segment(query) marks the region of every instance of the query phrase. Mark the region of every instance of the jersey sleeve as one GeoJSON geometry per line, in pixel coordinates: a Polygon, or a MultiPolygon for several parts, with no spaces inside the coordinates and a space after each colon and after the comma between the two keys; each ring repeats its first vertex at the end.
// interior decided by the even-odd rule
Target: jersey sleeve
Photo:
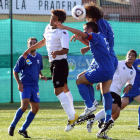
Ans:
{"type": "Polygon", "coordinates": [[[67,30],[61,30],[61,33],[59,35],[62,47],[63,48],[69,49],[69,32],[68,34],[67,30]]]}
{"type": "Polygon", "coordinates": [[[40,63],[40,70],[44,69],[43,68],[43,65],[42,56],[40,56],[40,60],[41,58],[40,63]]]}
{"type": "Polygon", "coordinates": [[[89,33],[85,32],[88,36],[84,39],[86,39],[93,43],[94,44],[96,44],[99,40],[99,35],[96,33],[91,32],[93,33],[89,33]]]}
{"type": "Polygon", "coordinates": [[[49,28],[50,28],[50,24],[48,24],[45,29],[43,36],[44,39],[46,39],[46,33],[49,28]]]}
{"type": "Polygon", "coordinates": [[[18,73],[24,68],[25,64],[25,59],[21,56],[22,57],[18,57],[20,58],[18,59],[14,68],[14,71],[18,73]]]}

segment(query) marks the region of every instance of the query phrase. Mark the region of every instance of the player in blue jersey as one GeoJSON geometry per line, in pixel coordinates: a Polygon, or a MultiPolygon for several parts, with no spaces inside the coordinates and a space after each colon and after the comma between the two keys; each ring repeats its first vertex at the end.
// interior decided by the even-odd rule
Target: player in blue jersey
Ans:
{"type": "Polygon", "coordinates": [[[106,117],[104,126],[100,130],[98,134],[101,135],[107,132],[114,123],[113,119],[111,118],[112,102],[112,98],[110,94],[109,90],[112,80],[114,72],[114,67],[112,62],[111,61],[110,53],[108,49],[108,42],[102,33],[98,33],[98,25],[94,22],[89,22],[83,25],[84,32],[78,30],[67,26],[62,25],[60,22],[56,22],[57,27],[61,29],[66,29],[79,36],[81,36],[86,39],[89,40],[89,46],[93,56],[93,60],[89,68],[86,73],[79,77],[76,81],[77,86],[79,90],[79,92],[83,99],[86,105],[86,107],[85,112],[80,116],[85,116],[91,114],[95,109],[95,108],[89,94],[89,91],[87,86],[88,84],[97,83],[101,83],[101,90],[103,94],[103,103],[106,114],[106,117]]]}
{"type": "MultiPolygon", "coordinates": [[[[25,138],[30,138],[28,135],[26,130],[30,124],[33,120],[39,109],[39,105],[40,99],[38,83],[39,77],[43,80],[47,81],[47,79],[46,77],[42,75],[41,71],[43,68],[42,56],[38,53],[36,53],[36,50],[32,50],[25,60],[23,57],[24,56],[20,56],[14,68],[13,74],[18,84],[18,89],[20,93],[21,102],[21,106],[17,111],[13,120],[8,130],[9,135],[12,136],[14,135],[14,130],[16,126],[16,125],[22,116],[23,114],[27,109],[30,103],[30,105],[31,109],[28,114],[26,120],[19,131],[17,132],[25,138]],[[20,79],[18,73],[21,73],[20,79]]],[[[33,37],[31,38],[29,38],[27,43],[28,47],[31,47],[33,45],[37,43],[37,39],[33,37]]]]}
{"type": "MultiPolygon", "coordinates": [[[[129,92],[128,94],[123,94],[121,98],[122,98],[121,103],[122,101],[121,109],[123,109],[128,105],[135,100],[136,101],[139,103],[140,103],[140,56],[139,54],[139,59],[136,59],[133,64],[133,68],[134,67],[136,71],[136,75],[133,87],[132,88],[129,92]]],[[[138,113],[138,130],[140,130],[140,108],[139,106],[138,113]]]]}

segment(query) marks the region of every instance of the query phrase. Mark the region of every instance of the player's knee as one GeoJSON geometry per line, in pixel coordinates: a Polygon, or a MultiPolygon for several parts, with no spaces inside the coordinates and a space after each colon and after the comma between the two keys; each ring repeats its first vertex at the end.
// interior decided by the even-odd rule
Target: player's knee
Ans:
{"type": "Polygon", "coordinates": [[[32,111],[35,115],[39,110],[39,106],[36,107],[32,108],[31,109],[31,113],[32,111]]]}
{"type": "Polygon", "coordinates": [[[22,105],[21,108],[22,111],[25,112],[27,110],[28,106],[29,105],[22,105]]]}

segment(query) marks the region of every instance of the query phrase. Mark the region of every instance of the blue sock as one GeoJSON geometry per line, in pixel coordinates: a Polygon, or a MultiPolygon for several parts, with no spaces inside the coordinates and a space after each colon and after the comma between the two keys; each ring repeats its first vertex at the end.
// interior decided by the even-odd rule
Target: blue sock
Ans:
{"type": "Polygon", "coordinates": [[[26,131],[27,128],[33,120],[35,116],[35,114],[30,111],[27,116],[26,119],[26,120],[23,125],[21,129],[19,130],[26,131]]]}
{"type": "Polygon", "coordinates": [[[140,126],[140,107],[139,105],[138,114],[138,126],[140,126]]]}
{"type": "Polygon", "coordinates": [[[88,88],[87,87],[85,84],[80,84],[77,86],[79,90],[79,92],[85,103],[85,104],[88,108],[92,107],[93,103],[90,97],[88,88]]]}
{"type": "Polygon", "coordinates": [[[105,122],[106,122],[111,118],[112,110],[112,97],[110,93],[110,92],[103,94],[103,104],[105,112],[105,116],[106,114],[105,118],[105,122]]]}
{"type": "Polygon", "coordinates": [[[22,108],[19,108],[16,113],[14,118],[11,124],[11,127],[16,127],[16,125],[22,116],[23,112],[24,113],[21,109],[22,108]]]}
{"type": "Polygon", "coordinates": [[[104,122],[105,120],[105,118],[100,119],[104,122]]]}
{"type": "Polygon", "coordinates": [[[89,94],[92,101],[93,103],[95,99],[94,96],[94,89],[92,85],[88,84],[87,86],[89,90],[89,94]]]}

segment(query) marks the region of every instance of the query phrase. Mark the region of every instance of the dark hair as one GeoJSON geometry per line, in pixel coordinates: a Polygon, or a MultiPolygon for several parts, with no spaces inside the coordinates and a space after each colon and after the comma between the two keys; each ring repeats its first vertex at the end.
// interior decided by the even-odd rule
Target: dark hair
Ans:
{"type": "Polygon", "coordinates": [[[53,14],[58,17],[58,21],[61,21],[63,23],[66,19],[66,13],[64,9],[55,9],[57,10],[52,9],[51,12],[53,14]]]}
{"type": "Polygon", "coordinates": [[[83,25],[85,26],[86,24],[87,27],[87,31],[90,27],[91,28],[93,32],[98,33],[98,27],[97,23],[93,22],[88,22],[83,25]]]}
{"type": "Polygon", "coordinates": [[[129,50],[127,54],[131,52],[133,52],[135,54],[135,58],[137,58],[137,52],[135,50],[131,49],[132,50],[129,50]]]}
{"type": "Polygon", "coordinates": [[[101,8],[98,7],[95,3],[91,2],[87,3],[86,3],[83,5],[86,11],[86,16],[93,19],[96,18],[97,21],[102,18],[103,18],[103,10],[102,12],[101,8]]]}
{"type": "Polygon", "coordinates": [[[34,37],[30,37],[32,38],[29,38],[27,42],[29,42],[29,40],[36,40],[37,43],[39,41],[34,37]]]}

